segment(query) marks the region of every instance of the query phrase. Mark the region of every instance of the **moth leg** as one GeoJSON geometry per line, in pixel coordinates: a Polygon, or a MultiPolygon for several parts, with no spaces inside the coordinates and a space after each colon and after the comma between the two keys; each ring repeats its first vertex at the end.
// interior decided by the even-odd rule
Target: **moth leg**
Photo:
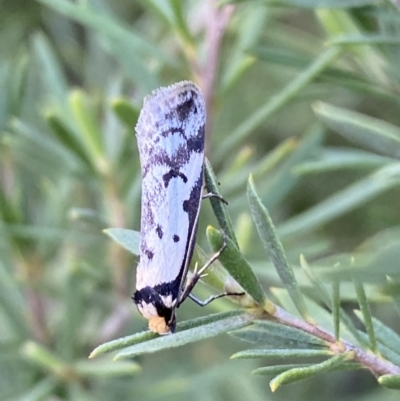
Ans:
{"type": "Polygon", "coordinates": [[[208,193],[203,195],[202,198],[202,199],[211,198],[215,198],[219,200],[227,205],[228,205],[228,203],[223,197],[218,194],[210,192],[208,193]]]}
{"type": "Polygon", "coordinates": [[[177,304],[178,307],[189,295],[198,281],[201,277],[205,270],[214,262],[218,259],[221,254],[225,249],[228,246],[224,238],[224,242],[222,246],[204,265],[201,269],[197,271],[197,267],[191,279],[186,285],[181,295],[177,304]]]}
{"type": "Polygon", "coordinates": [[[216,299],[221,298],[227,296],[241,296],[245,294],[244,292],[239,293],[235,293],[226,292],[219,294],[208,297],[206,300],[202,301],[198,299],[198,298],[191,294],[188,295],[189,298],[194,301],[198,305],[203,307],[207,305],[216,299]]]}

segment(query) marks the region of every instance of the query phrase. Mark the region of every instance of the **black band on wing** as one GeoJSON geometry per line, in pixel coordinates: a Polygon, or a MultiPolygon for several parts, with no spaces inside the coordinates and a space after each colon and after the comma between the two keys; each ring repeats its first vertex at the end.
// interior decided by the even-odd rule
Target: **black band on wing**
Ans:
{"type": "Polygon", "coordinates": [[[159,284],[153,287],[147,286],[139,290],[135,291],[132,298],[137,305],[140,305],[144,303],[148,304],[152,304],[156,308],[158,316],[164,317],[166,324],[171,326],[170,327],[172,333],[175,328],[173,322],[175,321],[174,316],[174,311],[175,307],[167,307],[164,303],[161,297],[172,295],[172,301],[177,300],[180,286],[180,279],[178,278],[172,282],[159,284]]]}

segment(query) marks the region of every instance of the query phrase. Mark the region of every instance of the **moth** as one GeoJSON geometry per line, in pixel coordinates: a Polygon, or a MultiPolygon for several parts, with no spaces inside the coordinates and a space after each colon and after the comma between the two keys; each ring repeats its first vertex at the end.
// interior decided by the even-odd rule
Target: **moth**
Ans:
{"type": "Polygon", "coordinates": [[[203,172],[206,111],[203,97],[198,87],[192,82],[185,81],[166,87],[159,88],[146,98],[136,126],[136,133],[140,159],[142,179],[140,260],[137,269],[136,289],[133,299],[142,315],[149,321],[149,329],[160,334],[174,333],[176,322],[175,311],[188,296],[202,306],[214,299],[227,294],[220,294],[201,302],[190,293],[204,270],[218,257],[218,253],[188,280],[187,278],[189,265],[195,246],[200,207],[203,195],[203,172]]]}

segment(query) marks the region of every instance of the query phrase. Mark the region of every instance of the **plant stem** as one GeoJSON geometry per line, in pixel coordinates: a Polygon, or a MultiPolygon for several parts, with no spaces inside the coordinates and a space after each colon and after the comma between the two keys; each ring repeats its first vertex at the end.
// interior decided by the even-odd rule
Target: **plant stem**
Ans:
{"type": "MultiPolygon", "coordinates": [[[[206,134],[210,135],[213,118],[215,91],[215,84],[218,71],[219,59],[222,40],[228,24],[235,9],[235,5],[229,5],[221,7],[218,7],[216,0],[211,0],[209,10],[206,21],[205,32],[206,37],[205,40],[207,52],[207,56],[205,64],[200,70],[200,84],[205,101],[207,114],[206,127],[206,134]]],[[[209,140],[206,139],[206,150],[207,152],[209,140]]]]}
{"type": "Polygon", "coordinates": [[[392,363],[374,354],[367,352],[348,342],[343,340],[341,340],[339,344],[335,339],[335,335],[323,329],[317,325],[313,325],[294,316],[287,312],[279,306],[276,306],[276,310],[273,316],[274,320],[280,323],[290,327],[296,328],[310,334],[323,340],[330,344],[331,351],[337,354],[347,352],[353,351],[355,355],[354,360],[359,363],[368,368],[374,375],[379,376],[386,374],[391,374],[400,375],[400,368],[392,363]]]}

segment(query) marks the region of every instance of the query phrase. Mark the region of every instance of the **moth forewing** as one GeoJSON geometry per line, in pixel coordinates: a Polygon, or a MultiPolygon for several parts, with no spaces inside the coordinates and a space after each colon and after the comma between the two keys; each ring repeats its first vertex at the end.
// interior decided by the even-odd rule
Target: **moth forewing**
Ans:
{"type": "Polygon", "coordinates": [[[149,328],[160,334],[166,334],[175,330],[175,309],[183,301],[180,297],[186,281],[187,273],[195,242],[202,194],[204,153],[204,135],[206,114],[204,100],[199,89],[191,82],[185,81],[168,87],[158,89],[145,99],[136,128],[142,175],[142,205],[140,255],[140,260],[137,270],[136,291],[133,298],[143,316],[149,320],[149,328]]]}

